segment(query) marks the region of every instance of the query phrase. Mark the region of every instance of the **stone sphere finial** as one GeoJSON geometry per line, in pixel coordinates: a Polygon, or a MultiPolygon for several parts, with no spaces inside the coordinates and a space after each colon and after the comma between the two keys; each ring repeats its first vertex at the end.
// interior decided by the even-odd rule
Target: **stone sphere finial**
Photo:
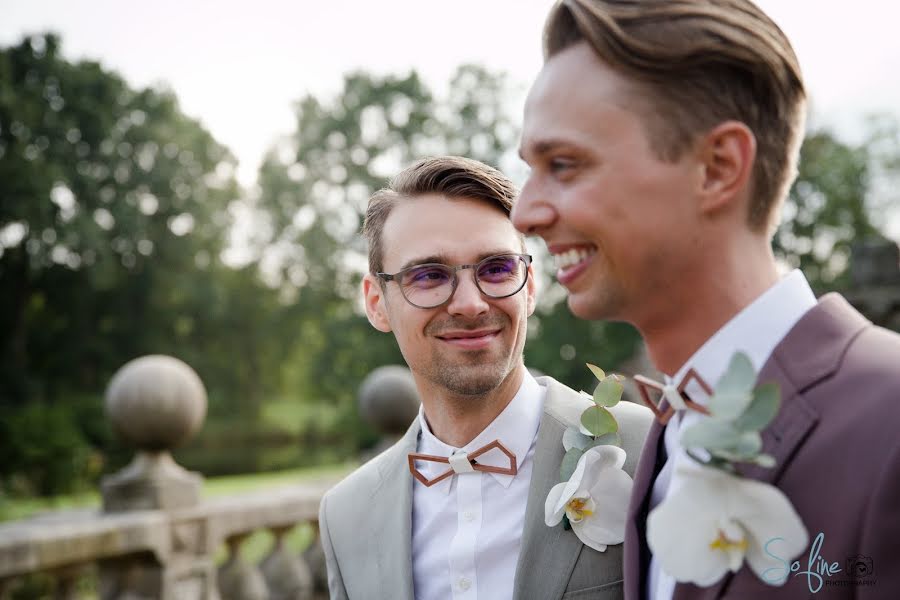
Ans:
{"type": "Polygon", "coordinates": [[[407,367],[396,365],[377,367],[361,383],[358,394],[360,415],[371,425],[383,434],[394,435],[402,435],[416,416],[421,403],[413,376],[407,367]]]}
{"type": "Polygon", "coordinates": [[[173,449],[185,442],[199,429],[205,418],[207,407],[207,394],[202,382],[194,370],[184,362],[173,357],[161,355],[149,355],[132,360],[119,369],[113,377],[107,389],[105,403],[107,415],[118,432],[130,443],[139,449],[153,452],[173,449]]]}

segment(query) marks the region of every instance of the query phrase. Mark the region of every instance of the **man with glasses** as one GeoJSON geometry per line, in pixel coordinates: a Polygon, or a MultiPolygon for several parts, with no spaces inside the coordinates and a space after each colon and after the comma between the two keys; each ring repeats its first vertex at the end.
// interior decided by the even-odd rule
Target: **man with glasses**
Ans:
{"type": "MultiPolygon", "coordinates": [[[[517,190],[499,171],[475,161],[454,156],[422,160],[404,171],[370,199],[363,231],[369,243],[369,272],[362,283],[369,322],[380,331],[393,332],[414,377],[422,402],[421,412],[401,441],[345,479],[324,497],[320,511],[321,535],[326,554],[332,598],[434,599],[557,599],[570,592],[588,594],[593,598],[618,598],[622,593],[621,545],[609,546],[603,553],[583,545],[573,530],[545,525],[545,502],[551,488],[559,482],[566,417],[590,405],[590,400],[548,377],[533,378],[522,360],[528,317],[535,307],[535,284],[523,237],[513,228],[508,216],[517,190]]],[[[652,416],[645,408],[625,403],[613,408],[626,455],[625,472],[632,472],[652,416]]]]}

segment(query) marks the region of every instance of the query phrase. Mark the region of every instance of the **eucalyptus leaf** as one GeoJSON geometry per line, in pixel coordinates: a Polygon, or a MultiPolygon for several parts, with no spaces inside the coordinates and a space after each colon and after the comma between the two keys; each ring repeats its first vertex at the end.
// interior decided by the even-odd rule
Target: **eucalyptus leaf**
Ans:
{"type": "Polygon", "coordinates": [[[586,365],[591,371],[598,380],[601,381],[606,378],[605,372],[599,367],[590,363],[586,363],[586,365]]]}
{"type": "Polygon", "coordinates": [[[761,448],[761,438],[757,432],[743,432],[737,429],[732,422],[714,418],[710,418],[699,422],[685,429],[681,435],[681,442],[683,446],[691,448],[702,448],[712,453],[718,453],[724,456],[723,452],[744,458],[754,455],[761,448]]]}
{"type": "Polygon", "coordinates": [[[760,451],[762,446],[761,437],[758,432],[742,432],[731,447],[723,448],[709,449],[712,455],[728,461],[737,462],[754,462],[760,451]]]}
{"type": "Polygon", "coordinates": [[[598,384],[594,391],[593,398],[594,402],[599,406],[607,407],[611,407],[617,404],[620,400],[623,393],[623,385],[613,375],[606,378],[598,384]]]}
{"type": "Polygon", "coordinates": [[[766,383],[754,390],[752,401],[744,413],[733,422],[736,428],[743,431],[760,431],[770,424],[778,412],[780,404],[780,391],[777,383],[766,383]]]}
{"type": "Polygon", "coordinates": [[[588,408],[582,413],[581,420],[582,425],[594,436],[601,436],[618,431],[618,426],[617,422],[611,413],[606,408],[596,405],[588,408]]]}
{"type": "Polygon", "coordinates": [[[594,447],[604,445],[610,445],[622,447],[621,435],[617,432],[612,432],[595,438],[590,445],[588,449],[594,447]]]}
{"type": "Polygon", "coordinates": [[[563,445],[566,451],[575,448],[582,450],[585,450],[591,446],[594,440],[589,436],[582,433],[576,427],[568,427],[563,435],[563,445]]]}
{"type": "Polygon", "coordinates": [[[756,373],[752,363],[747,355],[741,352],[736,352],[732,358],[725,372],[716,385],[713,396],[710,400],[709,409],[716,418],[732,420],[744,413],[753,398],[752,390],[756,380],[756,373]]]}
{"type": "Polygon", "coordinates": [[[585,452],[577,448],[572,448],[565,454],[560,467],[560,475],[561,481],[568,481],[573,474],[577,466],[579,460],[584,453],[585,452]]]}

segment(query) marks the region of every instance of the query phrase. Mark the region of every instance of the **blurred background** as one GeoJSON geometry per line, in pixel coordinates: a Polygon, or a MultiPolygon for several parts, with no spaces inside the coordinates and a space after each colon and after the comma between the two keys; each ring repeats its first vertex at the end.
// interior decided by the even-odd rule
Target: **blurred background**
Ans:
{"type": "MultiPolygon", "coordinates": [[[[96,488],[99,477],[117,470],[130,458],[103,416],[103,392],[116,368],[138,356],[157,353],[175,355],[197,370],[209,393],[209,415],[202,431],[175,455],[181,465],[213,477],[342,464],[376,444],[376,435],[357,414],[357,389],[365,376],[379,365],[403,363],[392,337],[372,330],[361,311],[358,283],[365,264],[365,247],[357,234],[367,197],[401,167],[424,155],[456,153],[497,165],[520,184],[526,170],[516,155],[523,96],[541,64],[540,31],[550,2],[513,0],[430,2],[408,0],[307,2],[237,1],[155,2],[0,0],[0,520],[26,515],[38,498],[64,499],[96,488]]],[[[850,260],[854,244],[900,239],[900,41],[894,31],[900,9],[875,0],[848,3],[822,0],[762,1],[795,44],[813,98],[800,172],[774,243],[784,267],[801,266],[818,293],[858,288],[850,260]]],[[[639,349],[635,332],[625,324],[576,322],[546,262],[541,263],[541,306],[530,324],[526,364],[583,390],[593,381],[585,362],[625,371],[639,349]]]]}

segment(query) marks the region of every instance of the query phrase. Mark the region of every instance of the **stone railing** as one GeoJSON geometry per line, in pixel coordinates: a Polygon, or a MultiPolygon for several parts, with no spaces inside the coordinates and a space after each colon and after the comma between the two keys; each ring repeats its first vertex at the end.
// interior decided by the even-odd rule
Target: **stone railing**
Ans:
{"type": "Polygon", "coordinates": [[[41,571],[56,578],[56,598],[77,598],[76,583],[81,577],[97,577],[97,597],[108,599],[270,599],[325,598],[324,561],[316,536],[317,508],[323,492],[335,482],[321,482],[263,493],[249,494],[205,501],[193,507],[170,510],[134,510],[110,514],[97,511],[64,511],[0,526],[0,588],[14,588],[18,576],[41,571]],[[258,566],[242,560],[239,551],[242,543],[252,532],[270,530],[276,539],[271,550],[258,566]],[[283,542],[285,535],[299,524],[311,524],[314,541],[303,554],[293,555],[283,542]],[[222,566],[215,568],[214,555],[225,544],[229,556],[222,566]]]}
{"type": "MultiPolygon", "coordinates": [[[[204,385],[187,364],[167,356],[146,356],[124,365],[113,378],[106,393],[106,412],[118,433],[138,450],[131,464],[102,482],[102,509],[52,512],[16,522],[0,524],[0,600],[22,585],[26,576],[37,573],[47,574],[55,582],[55,599],[84,598],[82,587],[90,588],[89,597],[136,600],[297,600],[327,597],[325,560],[318,538],[318,509],[322,496],[338,479],[319,479],[280,489],[201,500],[202,476],[177,466],[170,452],[191,437],[204,422],[207,400],[204,385]],[[273,541],[267,555],[256,565],[242,559],[242,545],[254,532],[269,531],[273,541]],[[298,527],[305,528],[310,543],[303,553],[290,551],[285,537],[298,527]]],[[[418,411],[419,400],[411,374],[406,367],[389,366],[373,370],[359,390],[359,408],[363,418],[382,434],[382,448],[401,436],[418,411]]]]}
{"type": "Polygon", "coordinates": [[[128,363],[113,377],[106,395],[106,412],[118,432],[138,450],[131,464],[102,482],[103,509],[56,512],[0,525],[0,598],[15,589],[28,574],[45,573],[55,580],[55,598],[82,598],[78,585],[86,579],[94,579],[92,596],[106,599],[251,600],[302,599],[326,596],[324,557],[317,539],[317,512],[322,495],[336,480],[320,480],[272,491],[201,500],[202,477],[177,465],[169,452],[195,434],[205,418],[207,399],[203,384],[189,365],[167,356],[147,356],[128,363]],[[268,554],[257,566],[241,559],[241,544],[256,531],[271,531],[274,541],[268,554]],[[302,555],[290,552],[284,542],[287,533],[299,526],[308,528],[312,543],[302,555]],[[227,547],[227,560],[217,568],[215,556],[227,547]]]}

